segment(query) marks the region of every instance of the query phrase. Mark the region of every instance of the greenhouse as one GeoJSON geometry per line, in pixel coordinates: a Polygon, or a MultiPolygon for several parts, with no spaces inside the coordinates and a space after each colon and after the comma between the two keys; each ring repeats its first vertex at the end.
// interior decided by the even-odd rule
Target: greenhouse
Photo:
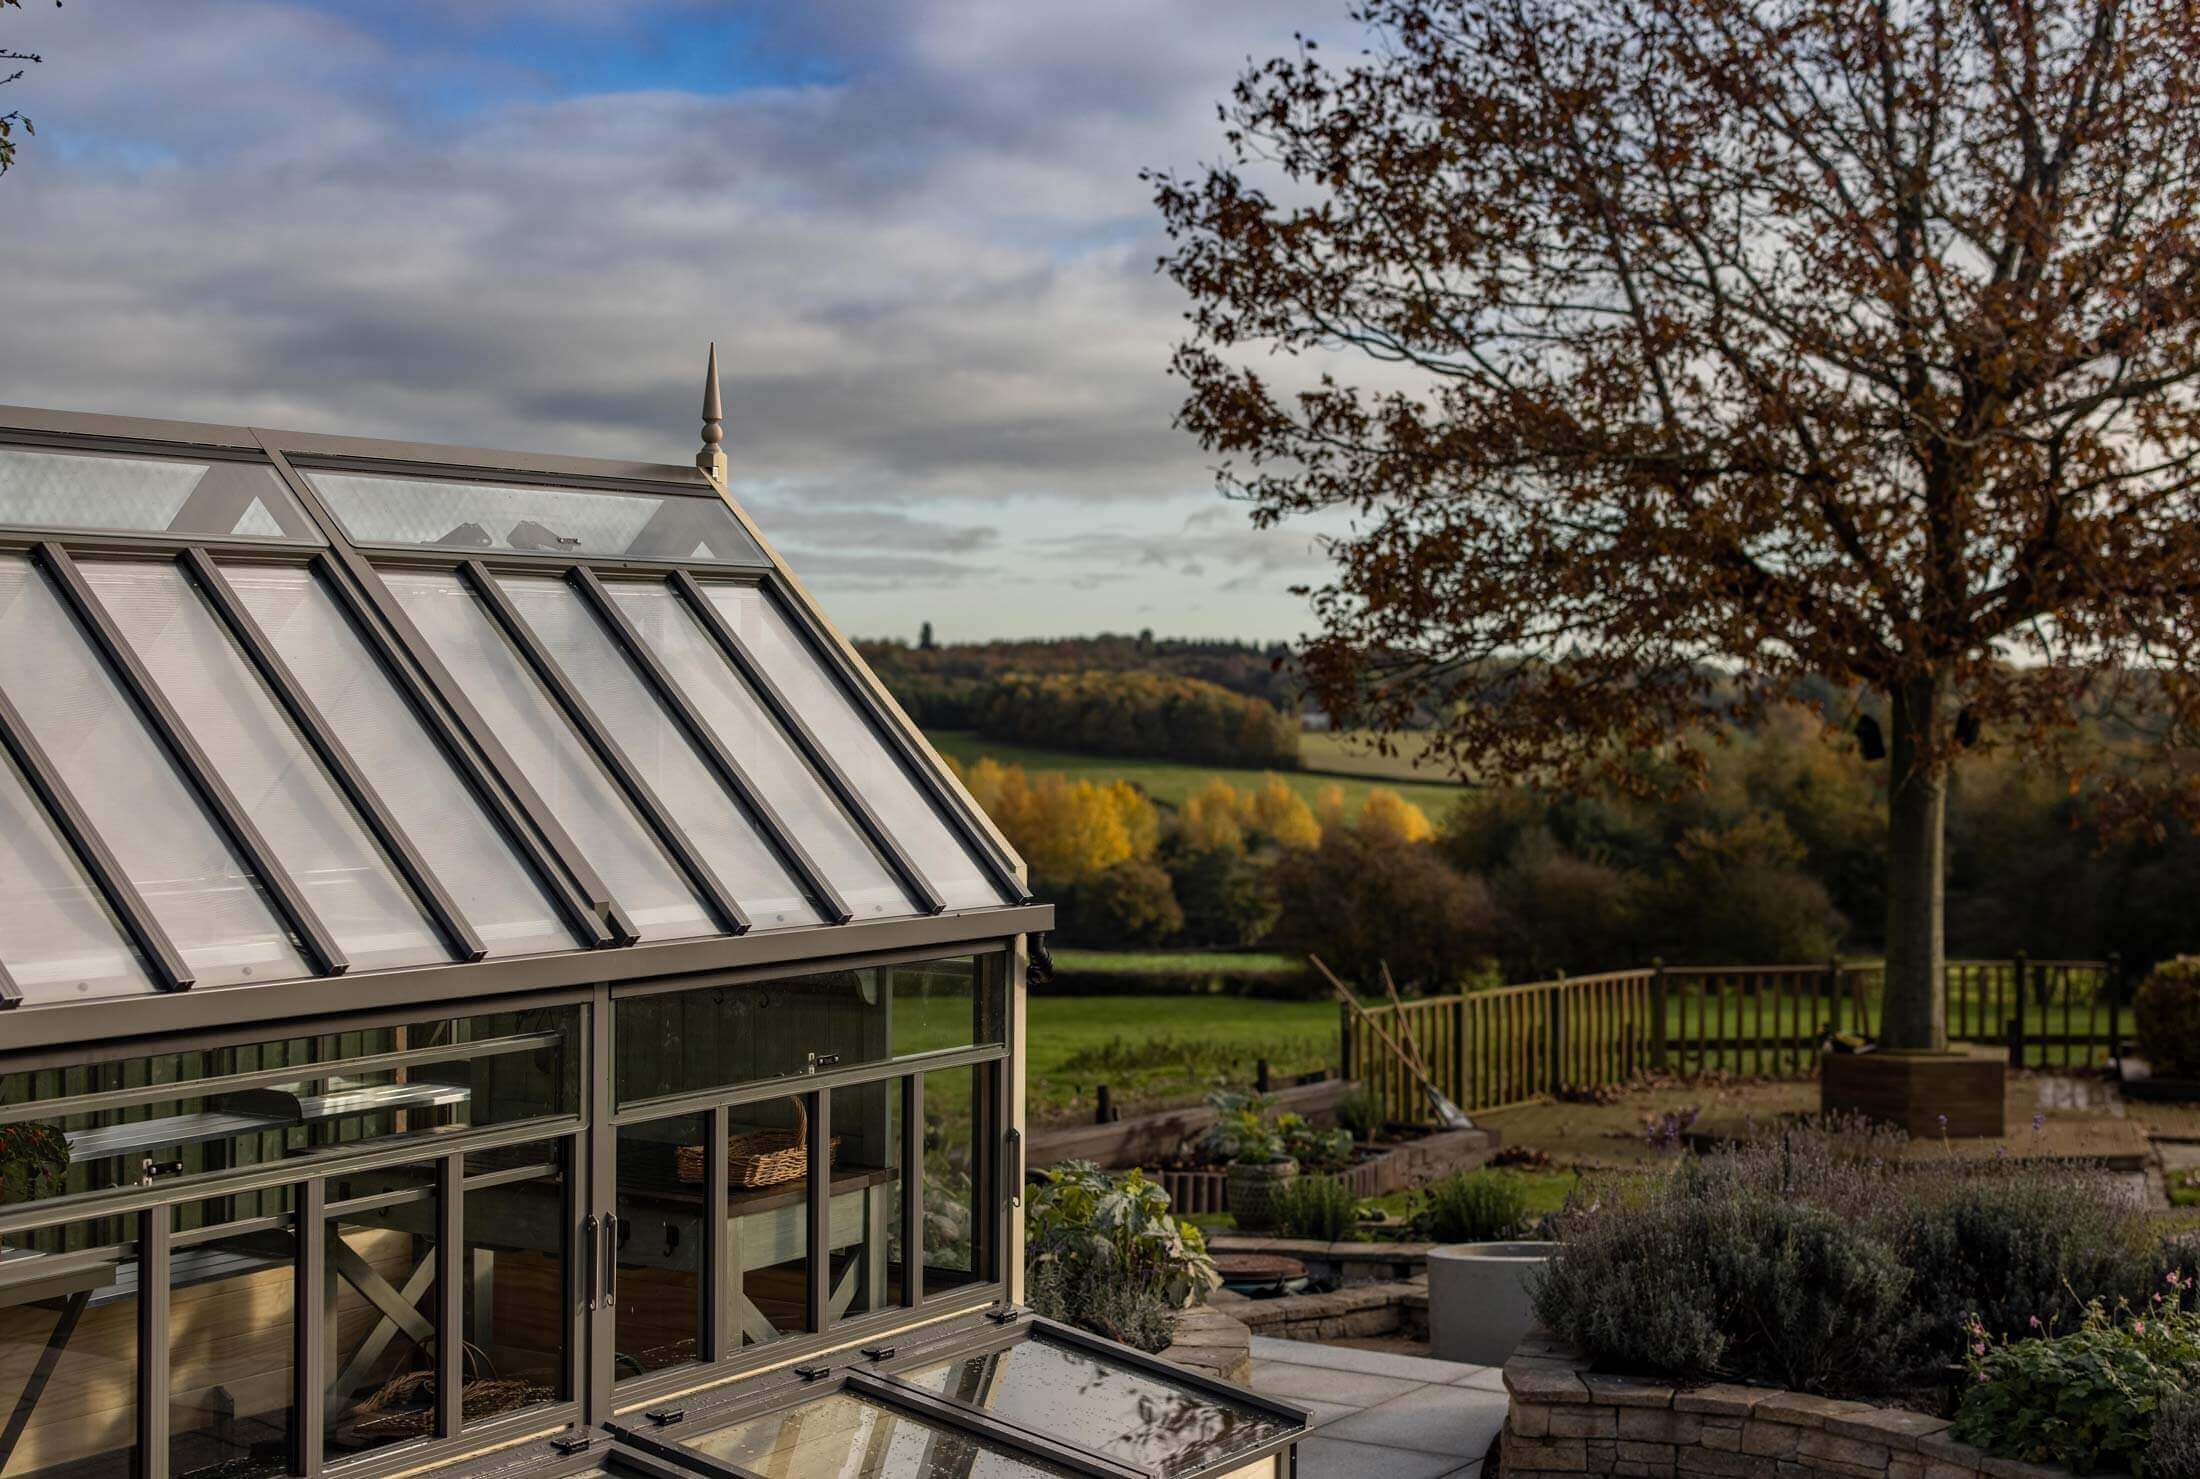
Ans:
{"type": "Polygon", "coordinates": [[[750,1476],[1286,1475],[1305,1419],[1293,1409],[1020,1311],[1021,1022],[1028,940],[1051,923],[1011,852],[725,489],[714,374],[696,464],[649,465],[0,407],[0,1350],[0,1479],[208,1479],[429,1472],[750,1476]]]}

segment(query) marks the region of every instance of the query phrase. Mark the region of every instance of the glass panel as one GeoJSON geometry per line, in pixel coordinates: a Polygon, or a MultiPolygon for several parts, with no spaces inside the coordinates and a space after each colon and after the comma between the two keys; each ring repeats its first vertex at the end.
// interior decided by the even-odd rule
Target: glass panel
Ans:
{"type": "Polygon", "coordinates": [[[82,572],[173,708],[357,970],[449,960],[450,954],[390,864],[207,603],[173,563],[85,562],[82,572]]]}
{"type": "Polygon", "coordinates": [[[382,669],[320,578],[306,569],[230,566],[224,573],[267,636],[492,956],[570,949],[575,942],[532,873],[518,857],[382,669]]]}
{"type": "Polygon", "coordinates": [[[909,1372],[906,1379],[926,1389],[979,1406],[1007,1421],[1167,1476],[1189,1473],[1291,1435],[1298,1427],[1256,1409],[1038,1338],[1029,1338],[1004,1350],[964,1357],[909,1372]]]}
{"type": "Polygon", "coordinates": [[[764,565],[769,563],[729,509],[716,497],[581,490],[316,471],[305,474],[352,537],[360,542],[710,563],[764,565]]]}
{"type": "Polygon", "coordinates": [[[469,1361],[463,1411],[468,1424],[495,1419],[527,1407],[553,1402],[568,1396],[566,1352],[572,1302],[568,1293],[567,1230],[573,1219],[567,1205],[562,1145],[515,1147],[501,1154],[538,1160],[547,1153],[557,1159],[527,1179],[465,1190],[464,1323],[469,1361]]]}
{"type": "Polygon", "coordinates": [[[0,752],[0,959],[30,1004],[144,993],[155,989],[140,955],[125,935],[108,904],[49,821],[11,759],[0,752]]]}
{"type": "MultiPolygon", "coordinates": [[[[279,1161],[288,1156],[345,1145],[383,1147],[396,1136],[427,1136],[578,1112],[578,1006],[569,1006],[298,1038],[0,1076],[0,1106],[40,1105],[41,1118],[16,1123],[0,1133],[40,1137],[50,1150],[50,1173],[34,1173],[26,1163],[0,1173],[0,1198],[13,1204],[139,1183],[151,1165],[182,1194],[193,1176],[279,1161]],[[448,1047],[467,1044],[469,1056],[441,1063],[410,1063],[364,1070],[353,1065],[366,1056],[448,1047]],[[85,1096],[162,1085],[162,1089],[119,1107],[81,1110],[85,1096]],[[204,1088],[204,1079],[280,1072],[272,1085],[204,1088]]],[[[178,1232],[271,1214],[286,1209],[286,1187],[267,1191],[184,1202],[175,1211],[178,1232]]]]}
{"type": "Polygon", "coordinates": [[[578,591],[554,577],[506,577],[500,583],[531,629],[633,766],[673,812],[693,844],[760,929],[821,922],[795,880],[626,659],[578,591]]]}
{"type": "Polygon", "coordinates": [[[288,1473],[293,1422],[295,1243],[288,1231],[269,1231],[175,1250],[171,1256],[170,1379],[171,1471],[175,1479],[234,1479],[288,1473]]]}
{"type": "Polygon", "coordinates": [[[383,572],[384,580],[529,781],[596,869],[644,938],[672,938],[717,933],[717,927],[670,861],[477,600],[454,573],[383,572]]]}
{"type": "Polygon", "coordinates": [[[626,999],[617,1003],[616,1084],[621,1104],[810,1072],[818,1066],[852,1067],[916,1053],[1002,1042],[995,973],[984,972],[975,956],[946,960],[827,972],[768,982],[744,983],[626,999]]]}
{"type": "Polygon", "coordinates": [[[832,1134],[836,1141],[830,1245],[830,1310],[835,1321],[901,1305],[906,1272],[901,1239],[903,1197],[902,1114],[903,1080],[889,1080],[831,1091],[832,1134]]]}
{"type": "MultiPolygon", "coordinates": [[[[802,1096],[733,1107],[726,1151],[729,1167],[729,1281],[733,1287],[732,1320],[741,1345],[762,1344],[809,1329],[808,1211],[812,1182],[806,1152],[808,1121],[802,1096]]],[[[860,1226],[865,1190],[849,1177],[847,1193],[851,1223],[860,1226]]],[[[834,1176],[836,1214],[842,1197],[842,1177],[834,1176]]]]}
{"type": "Polygon", "coordinates": [[[0,522],[34,527],[167,533],[198,536],[279,539],[325,544],[271,467],[262,464],[221,461],[203,462],[86,452],[0,448],[0,522]]]}
{"type": "MultiPolygon", "coordinates": [[[[41,1265],[58,1261],[52,1254],[30,1251],[12,1238],[0,1251],[0,1413],[13,1445],[0,1455],[0,1476],[50,1475],[58,1479],[126,1479],[135,1472],[138,1269],[134,1240],[57,1272],[44,1272],[41,1265]]],[[[57,1243],[87,1248],[136,1219],[109,1219],[53,1231],[57,1243]]]]}
{"type": "Polygon", "coordinates": [[[426,1192],[393,1205],[332,1216],[327,1231],[328,1283],[325,1308],[331,1334],[324,1452],[332,1460],[425,1436],[434,1432],[438,1300],[435,1293],[438,1210],[433,1166],[423,1165],[329,1178],[328,1197],[332,1201],[402,1190],[426,1192]]]}
{"type": "Polygon", "coordinates": [[[703,1147],[709,1133],[707,1116],[687,1116],[618,1128],[616,1204],[618,1224],[615,1379],[628,1378],[699,1359],[704,1289],[702,1272],[707,1240],[702,1224],[703,1147]]]}
{"type": "Polygon", "coordinates": [[[740,760],[762,795],[772,804],[858,919],[906,915],[917,911],[890,871],[689,610],[664,583],[611,582],[608,587],[621,610],[722,744],[740,760]]]}
{"type": "Polygon", "coordinates": [[[249,871],[234,857],[211,819],[104,666],[48,581],[23,556],[0,556],[0,681],[101,835],[204,986],[294,978],[311,974],[249,871]]]}
{"type": "Polygon", "coordinates": [[[951,908],[988,907],[1004,902],[979,864],[897,760],[863,714],[767,596],[756,586],[713,584],[705,587],[714,606],[818,737],[819,741],[951,908]]]}
{"type": "Polygon", "coordinates": [[[682,1446],[751,1471],[765,1479],[1026,1479],[1068,1475],[1073,1471],[1014,1455],[972,1436],[912,1417],[876,1402],[845,1392],[775,1412],[686,1440],[682,1446]]]}
{"type": "Polygon", "coordinates": [[[990,1271],[992,1232],[986,1197],[989,1168],[985,1149],[989,1119],[984,1090],[988,1075],[981,1067],[938,1071],[923,1075],[923,1293],[928,1297],[985,1280],[990,1271]]]}

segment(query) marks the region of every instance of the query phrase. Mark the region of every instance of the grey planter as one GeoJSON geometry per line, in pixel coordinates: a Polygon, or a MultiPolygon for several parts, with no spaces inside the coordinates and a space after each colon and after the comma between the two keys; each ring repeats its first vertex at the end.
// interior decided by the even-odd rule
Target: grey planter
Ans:
{"type": "Polygon", "coordinates": [[[1530,1283],[1561,1250],[1558,1243],[1529,1241],[1449,1245],[1432,1248],[1428,1254],[1430,1350],[1437,1359],[1500,1367],[1536,1323],[1530,1296],[1530,1283]]]}

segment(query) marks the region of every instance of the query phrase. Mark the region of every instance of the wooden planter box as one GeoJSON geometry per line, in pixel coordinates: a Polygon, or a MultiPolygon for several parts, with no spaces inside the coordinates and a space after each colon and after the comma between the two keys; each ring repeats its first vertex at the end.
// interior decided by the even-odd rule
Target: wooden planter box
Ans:
{"type": "Polygon", "coordinates": [[[1904,1129],[1914,1140],[2002,1136],[2006,1133],[2005,1086],[2008,1058],[2004,1049],[1967,1045],[1937,1053],[1887,1051],[1857,1054],[1827,1053],[1821,1055],[1821,1108],[1823,1112],[1857,1114],[1904,1129]]]}

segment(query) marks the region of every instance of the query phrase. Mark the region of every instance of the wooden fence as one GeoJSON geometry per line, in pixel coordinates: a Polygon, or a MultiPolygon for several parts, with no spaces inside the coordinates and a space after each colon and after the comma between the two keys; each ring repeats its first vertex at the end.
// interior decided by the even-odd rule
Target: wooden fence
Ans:
{"type": "MultiPolygon", "coordinates": [[[[1879,1027],[1882,965],[1832,961],[1802,965],[1652,967],[1520,985],[1368,1008],[1388,1031],[1412,1037],[1446,1095],[1468,1110],[1493,1109],[1626,1080],[1651,1069],[1689,1076],[1718,1071],[1746,1075],[1795,1076],[1810,1073],[1827,1029],[1873,1035],[1879,1027]]],[[[1948,962],[1943,985],[1951,1041],[2007,1045],[2013,1066],[2092,1066],[2114,1051],[2124,1028],[2123,984],[2115,962],[2033,961],[2021,955],[2004,960],[1948,962]]],[[[1415,1123],[1430,1118],[1424,1094],[1396,1058],[1341,1006],[1342,1072],[1378,1095],[1391,1118],[1415,1123]]]]}

